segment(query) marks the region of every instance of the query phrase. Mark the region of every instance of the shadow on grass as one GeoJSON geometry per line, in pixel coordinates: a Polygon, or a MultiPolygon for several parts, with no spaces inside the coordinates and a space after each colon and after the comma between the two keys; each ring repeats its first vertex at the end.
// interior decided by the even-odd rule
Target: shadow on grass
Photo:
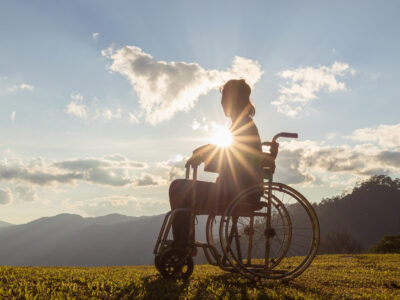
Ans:
{"type": "Polygon", "coordinates": [[[186,290],[191,280],[181,280],[165,279],[159,275],[152,275],[142,278],[139,283],[138,281],[133,282],[127,286],[118,294],[117,299],[172,299],[179,298],[182,294],[186,294],[186,290]]]}
{"type": "Polygon", "coordinates": [[[168,280],[163,278],[159,275],[153,275],[142,278],[140,282],[134,282],[129,285],[118,295],[118,299],[177,299],[181,298],[196,299],[220,299],[222,298],[231,299],[297,299],[312,296],[319,298],[329,299],[331,295],[323,293],[316,289],[312,289],[297,282],[284,282],[268,280],[251,281],[237,274],[225,273],[226,274],[212,275],[204,277],[193,276],[187,280],[168,280]]]}

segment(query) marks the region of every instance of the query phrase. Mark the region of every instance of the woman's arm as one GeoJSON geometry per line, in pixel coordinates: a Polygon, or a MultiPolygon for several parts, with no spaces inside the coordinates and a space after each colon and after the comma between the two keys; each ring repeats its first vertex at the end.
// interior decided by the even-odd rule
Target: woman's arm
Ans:
{"type": "Polygon", "coordinates": [[[208,160],[209,156],[216,150],[216,146],[211,144],[207,144],[207,145],[202,146],[194,150],[191,158],[189,158],[188,163],[187,161],[186,166],[190,165],[194,166],[198,166],[199,165],[203,162],[208,160]]]}

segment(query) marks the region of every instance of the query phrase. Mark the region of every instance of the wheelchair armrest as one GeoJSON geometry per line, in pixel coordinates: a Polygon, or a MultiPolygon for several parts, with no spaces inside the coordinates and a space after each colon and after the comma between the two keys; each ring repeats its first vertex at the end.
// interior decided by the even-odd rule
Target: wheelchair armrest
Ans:
{"type": "Polygon", "coordinates": [[[264,168],[273,166],[275,161],[275,157],[271,154],[270,153],[262,152],[259,156],[259,162],[261,166],[262,167],[264,168]]]}

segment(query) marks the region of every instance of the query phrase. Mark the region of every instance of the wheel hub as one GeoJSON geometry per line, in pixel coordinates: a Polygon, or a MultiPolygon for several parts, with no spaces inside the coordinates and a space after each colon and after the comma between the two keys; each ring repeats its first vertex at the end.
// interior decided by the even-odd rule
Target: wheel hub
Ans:
{"type": "Polygon", "coordinates": [[[275,236],[276,234],[276,232],[274,228],[268,228],[270,229],[266,229],[264,232],[264,234],[267,238],[271,238],[275,236]]]}
{"type": "Polygon", "coordinates": [[[250,229],[250,226],[246,226],[244,229],[244,231],[243,231],[245,235],[253,235],[254,233],[254,229],[250,229]]]}

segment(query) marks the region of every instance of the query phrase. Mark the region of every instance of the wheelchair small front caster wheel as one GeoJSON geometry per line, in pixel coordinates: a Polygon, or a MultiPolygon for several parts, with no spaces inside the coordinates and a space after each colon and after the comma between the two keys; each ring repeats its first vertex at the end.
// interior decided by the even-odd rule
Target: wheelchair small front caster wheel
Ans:
{"type": "Polygon", "coordinates": [[[192,257],[183,249],[170,248],[163,251],[160,256],[155,258],[156,267],[164,278],[173,279],[186,279],[190,277],[194,269],[194,265],[192,257]]]}

